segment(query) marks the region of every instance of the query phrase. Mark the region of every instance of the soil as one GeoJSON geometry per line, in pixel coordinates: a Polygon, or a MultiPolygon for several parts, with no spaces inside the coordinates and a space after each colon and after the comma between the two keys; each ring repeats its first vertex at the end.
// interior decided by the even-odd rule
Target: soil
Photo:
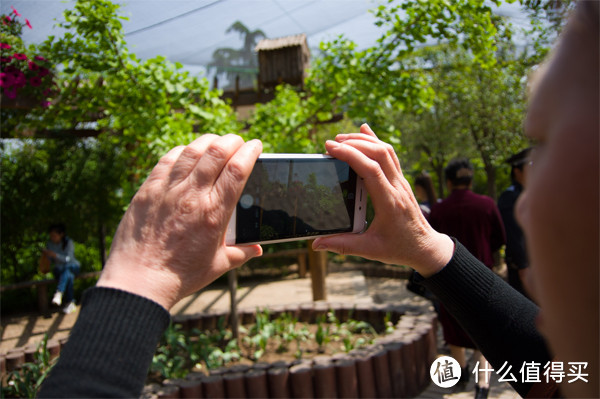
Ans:
{"type": "MultiPolygon", "coordinates": [[[[325,343],[320,347],[314,337],[318,327],[314,324],[306,324],[312,337],[300,342],[299,346],[301,354],[301,359],[306,359],[310,360],[317,356],[332,356],[339,353],[345,353],[345,348],[341,337],[331,334],[328,336],[329,342],[325,343]]],[[[272,363],[280,361],[291,362],[297,360],[298,346],[296,341],[290,342],[285,349],[280,349],[280,342],[282,341],[277,338],[271,338],[268,342],[265,353],[257,360],[261,362],[272,363]]],[[[254,363],[252,359],[253,348],[244,343],[244,335],[241,333],[240,346],[240,351],[243,358],[237,363],[250,365],[254,363]]],[[[355,343],[358,341],[364,341],[363,346],[369,345],[378,335],[376,334],[362,332],[351,334],[352,348],[360,346],[355,343]]],[[[329,325],[323,324],[324,329],[328,326],[333,329],[335,325],[329,325]]]]}

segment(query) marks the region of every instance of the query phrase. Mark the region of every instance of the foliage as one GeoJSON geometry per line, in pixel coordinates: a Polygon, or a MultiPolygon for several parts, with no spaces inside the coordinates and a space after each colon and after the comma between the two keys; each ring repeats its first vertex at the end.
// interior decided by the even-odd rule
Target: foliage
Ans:
{"type": "MultiPolygon", "coordinates": [[[[64,13],[64,20],[57,25],[67,31],[62,38],[51,36],[39,46],[29,46],[30,54],[38,54],[54,66],[52,71],[57,92],[47,108],[40,107],[24,110],[2,108],[2,137],[17,137],[20,141],[2,141],[2,167],[3,173],[1,198],[2,218],[2,282],[7,283],[32,278],[37,264],[38,250],[45,240],[44,234],[49,222],[60,220],[68,225],[70,235],[86,249],[86,254],[97,253],[98,257],[94,263],[82,268],[98,269],[106,237],[112,237],[125,207],[158,158],[174,146],[191,142],[201,132],[226,133],[239,131],[239,125],[231,108],[219,98],[219,92],[210,90],[207,80],[193,77],[162,57],[142,61],[127,50],[117,5],[107,0],[79,1],[64,13]],[[49,140],[22,140],[28,136],[53,138],[49,140]],[[95,137],[82,139],[81,135],[95,137]]],[[[20,41],[20,31],[14,30],[11,43],[20,41]]]]}
{"type": "Polygon", "coordinates": [[[340,322],[331,310],[327,315],[327,323],[323,317],[318,320],[316,333],[311,333],[307,323],[301,323],[289,313],[283,313],[274,319],[268,310],[257,309],[255,323],[240,329],[245,350],[239,347],[231,332],[224,328],[224,319],[220,318],[217,331],[200,331],[195,329],[190,332],[183,331],[179,325],[171,325],[164,334],[152,362],[150,369],[150,377],[171,378],[184,378],[193,368],[209,370],[225,366],[243,358],[252,361],[257,361],[264,357],[268,348],[274,346],[278,354],[292,350],[291,345],[295,343],[294,356],[300,360],[304,354],[302,343],[315,339],[321,349],[328,344],[335,343],[340,345],[340,349],[347,351],[372,343],[377,333],[369,323],[350,319],[345,322],[340,322]],[[370,340],[355,334],[370,334],[370,340]]]}
{"type": "Polygon", "coordinates": [[[530,27],[525,29],[525,33],[531,43],[532,51],[526,64],[534,65],[542,61],[546,56],[553,42],[566,24],[568,14],[575,8],[575,0],[563,0],[559,1],[553,0],[520,0],[523,7],[523,11],[529,15],[530,21],[530,27]]]}
{"type": "Polygon", "coordinates": [[[99,235],[103,235],[100,226],[116,226],[126,203],[119,188],[124,171],[123,153],[115,152],[107,143],[94,139],[78,140],[24,140],[17,142],[4,142],[1,162],[3,174],[1,183],[0,214],[2,229],[1,249],[2,253],[1,267],[3,284],[31,279],[36,275],[40,252],[47,240],[46,230],[50,224],[59,221],[67,222],[67,234],[76,242],[75,255],[82,265],[82,271],[100,270],[99,235]]]}
{"type": "Polygon", "coordinates": [[[481,163],[488,184],[482,191],[495,198],[497,169],[501,166],[506,158],[527,145],[522,129],[525,112],[524,79],[526,69],[510,48],[498,53],[498,63],[488,68],[482,68],[468,53],[452,46],[440,46],[422,49],[406,60],[427,71],[428,79],[436,94],[433,107],[420,113],[398,111],[390,114],[394,124],[403,131],[402,143],[412,150],[406,160],[419,165],[415,170],[426,169],[433,170],[438,182],[439,197],[443,197],[442,189],[444,185],[443,168],[452,157],[465,156],[473,159],[476,164],[481,163]]]}
{"type": "Polygon", "coordinates": [[[170,378],[184,378],[193,367],[201,369],[214,369],[225,365],[240,358],[237,342],[233,340],[231,332],[223,328],[224,320],[220,318],[218,330],[211,332],[194,329],[189,333],[181,330],[181,325],[172,325],[165,331],[153,358],[150,369],[150,374],[159,374],[163,379],[170,378]]]}
{"type": "Polygon", "coordinates": [[[384,138],[398,144],[399,133],[386,116],[390,109],[422,110],[430,105],[433,99],[433,92],[423,73],[407,67],[401,59],[430,39],[458,43],[469,49],[476,61],[484,67],[494,66],[496,46],[496,22],[488,5],[482,0],[464,0],[452,2],[440,0],[432,1],[418,0],[402,2],[397,6],[390,0],[387,5],[382,5],[374,11],[377,25],[386,29],[375,46],[362,50],[357,50],[356,44],[342,36],[320,45],[321,55],[314,63],[305,82],[305,93],[293,95],[291,88],[279,89],[275,100],[264,106],[257,112],[248,136],[259,137],[264,134],[285,137],[297,134],[305,137],[317,123],[330,119],[333,114],[342,112],[352,119],[366,121],[384,138]],[[276,124],[268,126],[275,115],[279,117],[276,124]]]}
{"type": "Polygon", "coordinates": [[[2,397],[9,397],[18,398],[16,397],[31,398],[36,397],[41,385],[56,362],[56,359],[51,359],[47,346],[48,337],[45,334],[43,339],[38,346],[34,356],[34,361],[25,363],[18,369],[12,371],[7,375],[6,384],[2,386],[2,397]]]}

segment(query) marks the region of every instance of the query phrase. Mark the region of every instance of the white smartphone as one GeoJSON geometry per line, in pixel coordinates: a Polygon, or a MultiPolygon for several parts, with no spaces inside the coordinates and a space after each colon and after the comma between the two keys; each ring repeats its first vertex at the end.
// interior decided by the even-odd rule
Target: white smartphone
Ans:
{"type": "Polygon", "coordinates": [[[347,163],[326,155],[316,154],[261,154],[257,161],[230,220],[226,234],[226,244],[231,245],[240,244],[273,243],[306,239],[327,235],[350,232],[357,233],[363,231],[366,226],[367,193],[362,180],[347,163]]]}

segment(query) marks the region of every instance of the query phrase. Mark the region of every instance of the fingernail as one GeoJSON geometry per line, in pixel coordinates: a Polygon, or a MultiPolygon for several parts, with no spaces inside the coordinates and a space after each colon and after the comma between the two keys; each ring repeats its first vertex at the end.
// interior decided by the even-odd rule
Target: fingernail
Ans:
{"type": "Polygon", "coordinates": [[[327,143],[326,143],[330,148],[335,149],[340,147],[340,144],[338,142],[331,140],[327,140],[327,143]]]}
{"type": "Polygon", "coordinates": [[[313,248],[313,250],[318,251],[325,251],[327,250],[327,246],[324,244],[318,241],[315,241],[313,248]]]}

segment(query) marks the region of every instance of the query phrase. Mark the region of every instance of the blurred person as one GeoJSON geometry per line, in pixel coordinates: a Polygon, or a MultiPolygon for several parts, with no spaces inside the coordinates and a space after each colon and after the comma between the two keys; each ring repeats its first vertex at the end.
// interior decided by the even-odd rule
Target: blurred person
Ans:
{"type": "Polygon", "coordinates": [[[520,151],[507,159],[505,162],[511,165],[511,184],[500,196],[498,200],[498,206],[504,225],[506,233],[506,238],[505,259],[507,267],[507,274],[508,282],[511,286],[524,295],[528,296],[523,286],[523,282],[525,274],[525,270],[528,266],[526,247],[523,232],[516,220],[514,212],[516,203],[524,188],[529,161],[529,155],[531,151],[531,147],[520,151]]]}
{"type": "MultiPolygon", "coordinates": [[[[598,397],[598,259],[598,181],[599,175],[598,152],[598,37],[599,3],[580,1],[533,96],[527,118],[526,131],[542,145],[534,157],[527,189],[517,204],[517,216],[527,239],[533,285],[532,290],[543,311],[476,260],[459,242],[431,228],[420,209],[391,146],[379,141],[369,127],[363,124],[360,134],[337,135],[336,140],[325,143],[330,154],[349,163],[363,179],[374,203],[375,218],[367,231],[359,235],[346,234],[314,240],[314,249],[331,250],[413,267],[465,328],[495,369],[508,364],[516,374],[525,361],[546,365],[550,362],[585,362],[585,380],[567,381],[566,368],[564,381],[535,382],[514,380],[509,383],[523,396],[550,397],[558,393],[573,397],[598,397]],[[547,342],[535,328],[536,321],[547,342]]],[[[181,298],[201,288],[225,272],[262,253],[261,246],[224,246],[226,225],[261,149],[259,141],[244,142],[240,137],[204,135],[186,147],[177,147],[162,158],[134,197],[117,230],[107,264],[97,285],[85,294],[78,319],[55,367],[41,388],[39,397],[75,396],[114,396],[139,397],[157,342],[169,323],[169,309],[181,298]]]]}
{"type": "Polygon", "coordinates": [[[431,212],[431,208],[438,202],[437,197],[435,193],[433,182],[431,177],[428,173],[423,171],[415,178],[414,185],[415,191],[415,195],[425,216],[428,218],[431,212]]]}
{"type": "Polygon", "coordinates": [[[74,282],[75,276],[80,272],[80,263],[75,257],[73,240],[66,235],[66,226],[62,223],[51,224],[48,230],[49,238],[46,247],[42,252],[43,256],[49,260],[52,266],[52,270],[54,277],[58,280],[57,289],[52,299],[52,303],[57,306],[64,305],[62,310],[66,314],[73,313],[76,309],[76,305],[74,299],[74,282]]]}
{"type": "MultiPolygon", "coordinates": [[[[492,198],[474,193],[471,189],[474,172],[472,164],[465,158],[457,158],[450,161],[444,171],[446,183],[450,193],[448,197],[433,207],[429,219],[430,224],[436,231],[446,234],[455,238],[486,266],[491,269],[495,266],[496,254],[505,243],[505,232],[500,214],[492,198]]],[[[487,362],[469,336],[442,303],[439,314],[445,341],[449,348],[451,356],[458,362],[463,369],[461,376],[461,385],[465,385],[469,378],[468,364],[464,348],[474,349],[473,359],[483,365],[487,362]]],[[[486,398],[489,391],[489,378],[481,374],[476,385],[476,398],[486,398]]]]}

